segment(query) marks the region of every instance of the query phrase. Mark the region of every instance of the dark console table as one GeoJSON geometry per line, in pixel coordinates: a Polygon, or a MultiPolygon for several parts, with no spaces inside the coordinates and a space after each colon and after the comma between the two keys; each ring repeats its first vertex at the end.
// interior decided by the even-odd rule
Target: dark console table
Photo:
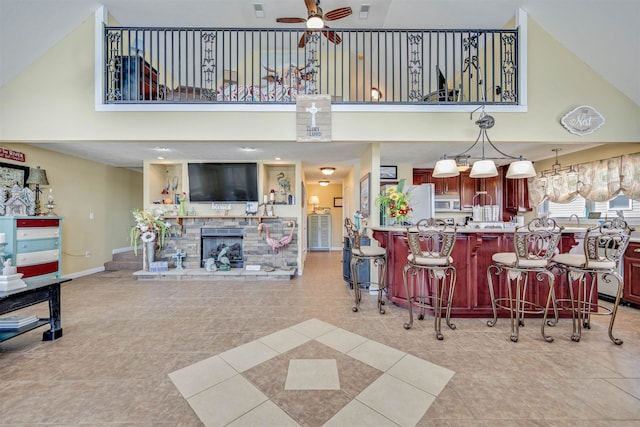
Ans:
{"type": "Polygon", "coordinates": [[[37,321],[18,329],[4,330],[0,330],[0,342],[4,341],[44,325],[50,325],[50,329],[43,333],[43,341],[52,341],[62,337],[60,285],[72,279],[63,279],[55,278],[53,279],[42,279],[30,281],[27,287],[4,292],[0,290],[0,315],[8,313],[40,303],[49,301],[49,318],[41,318],[37,321]]]}

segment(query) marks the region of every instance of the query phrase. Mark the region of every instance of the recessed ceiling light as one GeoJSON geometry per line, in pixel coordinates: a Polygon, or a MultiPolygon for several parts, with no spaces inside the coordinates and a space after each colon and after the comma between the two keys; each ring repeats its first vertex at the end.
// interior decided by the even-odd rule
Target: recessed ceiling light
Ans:
{"type": "Polygon", "coordinates": [[[257,148],[248,146],[244,146],[239,148],[243,151],[251,152],[257,150],[255,149],[257,148]]]}
{"type": "Polygon", "coordinates": [[[153,149],[154,151],[167,152],[171,151],[168,147],[164,147],[156,146],[157,147],[153,147],[153,149]]]}
{"type": "Polygon", "coordinates": [[[158,156],[157,159],[160,160],[164,160],[165,158],[161,156],[158,156]]]}
{"type": "Polygon", "coordinates": [[[279,160],[277,161],[281,160],[281,157],[275,157],[275,160],[279,160]]]}

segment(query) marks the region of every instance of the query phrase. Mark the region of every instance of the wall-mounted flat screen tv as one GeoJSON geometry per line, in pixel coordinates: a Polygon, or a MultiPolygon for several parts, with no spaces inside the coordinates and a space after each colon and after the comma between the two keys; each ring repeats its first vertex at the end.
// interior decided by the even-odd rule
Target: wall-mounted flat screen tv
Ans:
{"type": "Polygon", "coordinates": [[[188,163],[189,193],[190,202],[245,202],[258,200],[257,163],[188,163]]]}

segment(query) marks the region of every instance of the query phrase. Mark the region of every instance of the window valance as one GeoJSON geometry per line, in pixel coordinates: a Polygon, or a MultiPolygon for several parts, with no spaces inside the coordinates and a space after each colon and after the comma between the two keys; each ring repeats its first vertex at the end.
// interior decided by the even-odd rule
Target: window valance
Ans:
{"type": "Polygon", "coordinates": [[[636,153],[582,164],[570,170],[557,171],[553,175],[530,178],[528,182],[530,202],[533,206],[537,206],[547,199],[557,203],[565,203],[569,202],[579,195],[592,202],[601,202],[609,200],[621,193],[634,200],[640,200],[640,153],[636,153]]]}

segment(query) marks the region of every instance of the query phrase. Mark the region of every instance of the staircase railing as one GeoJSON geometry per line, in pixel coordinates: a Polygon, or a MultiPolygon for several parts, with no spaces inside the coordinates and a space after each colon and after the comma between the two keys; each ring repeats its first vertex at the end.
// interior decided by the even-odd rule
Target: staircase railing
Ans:
{"type": "Polygon", "coordinates": [[[104,98],[106,104],[165,104],[208,103],[231,104],[254,103],[291,104],[300,94],[328,94],[336,104],[386,103],[391,104],[485,104],[518,105],[518,30],[358,30],[354,29],[311,31],[299,29],[166,28],[132,27],[105,27],[104,98]]]}

